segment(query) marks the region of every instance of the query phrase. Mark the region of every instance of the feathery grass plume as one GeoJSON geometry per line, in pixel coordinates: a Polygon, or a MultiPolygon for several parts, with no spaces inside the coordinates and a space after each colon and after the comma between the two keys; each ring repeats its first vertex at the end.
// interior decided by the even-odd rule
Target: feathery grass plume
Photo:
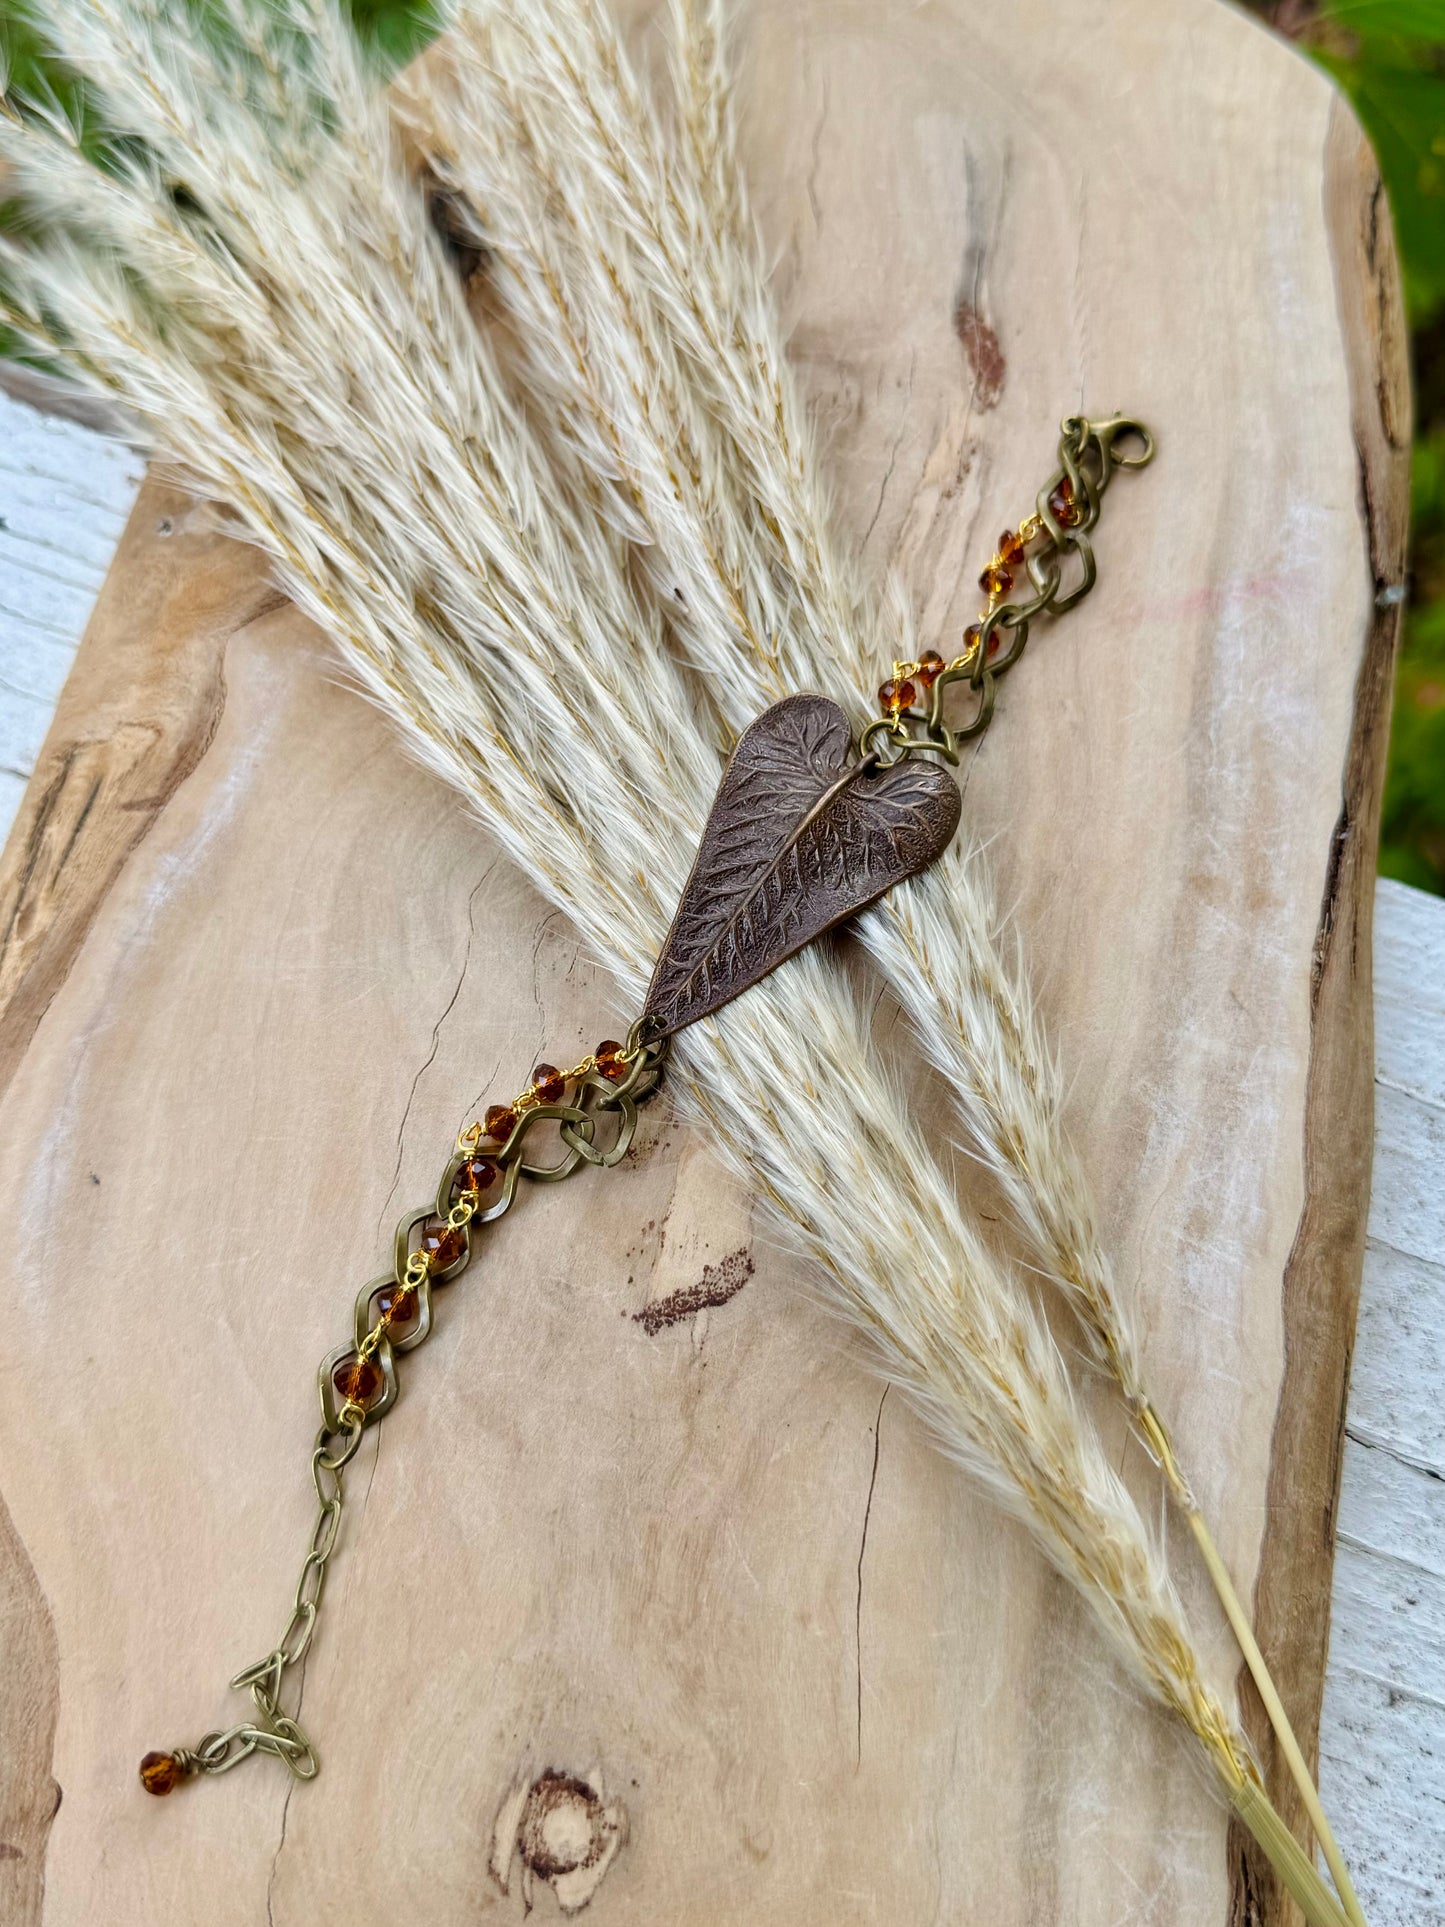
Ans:
{"type": "MultiPolygon", "coordinates": [[[[618,487],[654,533],[653,574],[693,661],[722,690],[729,725],[739,729],[785,678],[824,685],[844,644],[860,691],[879,660],[913,653],[897,611],[862,592],[831,541],[809,433],[781,351],[736,166],[717,0],[676,0],[678,129],[669,147],[603,14],[583,0],[561,0],[543,11],[503,3],[465,8],[443,72],[417,79],[402,101],[414,138],[495,250],[493,282],[526,351],[526,377],[535,391],[570,413],[575,449],[583,463],[601,441],[608,451],[593,480],[618,487]],[[728,541],[726,477],[747,515],[728,541]],[[549,363],[548,343],[568,342],[571,373],[549,363]],[[614,351],[593,363],[586,344],[597,338],[614,351]]],[[[1359,1909],[1315,1789],[1244,1612],[1145,1386],[1137,1343],[1098,1236],[1090,1191],[1061,1123],[1060,1079],[1018,972],[1002,958],[991,892],[980,862],[960,841],[938,869],[898,889],[865,919],[864,936],[895,983],[931,1058],[953,1088],[972,1143],[994,1171],[1037,1258],[1071,1303],[1094,1359],[1108,1371],[1186,1514],[1353,1919],[1359,1909]]]]}
{"type": "MultiPolygon", "coordinates": [[[[682,0],[681,144],[668,148],[603,17],[583,0],[562,0],[548,9],[484,5],[465,11],[446,58],[402,95],[414,139],[495,251],[493,281],[525,347],[532,389],[566,413],[578,454],[640,514],[651,535],[653,571],[682,642],[714,688],[734,732],[783,689],[849,682],[861,701],[880,664],[910,651],[902,602],[866,593],[832,537],[810,433],[787,369],[737,184],[715,18],[682,0]],[[567,366],[553,365],[555,342],[568,343],[567,366]],[[606,340],[610,355],[588,357],[591,340],[606,340]]],[[[1049,1270],[1069,1291],[1095,1355],[1116,1375],[1135,1413],[1145,1402],[1136,1343],[1109,1276],[1080,1169],[1060,1129],[1058,1079],[1023,988],[1000,956],[987,886],[972,850],[958,843],[942,876],[928,875],[873,913],[866,928],[966,1113],[967,1122],[1049,1270]]]]}
{"type": "MultiPolygon", "coordinates": [[[[573,918],[631,997],[639,993],[683,876],[685,843],[659,848],[642,827],[664,816],[695,836],[717,780],[716,744],[694,717],[695,681],[667,654],[657,598],[634,587],[636,530],[617,506],[623,464],[603,473],[585,420],[561,464],[471,326],[461,291],[347,37],[324,0],[289,0],[286,17],[309,36],[322,118],[290,116],[234,51],[220,59],[179,0],[60,0],[50,30],[139,154],[109,176],[86,176],[61,130],[9,117],[0,142],[24,189],[45,192],[54,237],[38,251],[3,248],[10,321],[38,348],[135,410],[200,491],[226,501],[300,607],[337,638],[344,660],[429,766],[460,789],[573,918]]],[[[816,951],[799,958],[678,1045],[679,1093],[828,1276],[948,1445],[1033,1532],[1047,1554],[1077,1585],[1134,1671],[1197,1737],[1225,1787],[1263,1836],[1271,1825],[1241,1736],[1201,1677],[1181,1609],[1130,1497],[1073,1400],[1064,1367],[1031,1301],[982,1245],[872,1049],[864,1010],[839,973],[816,951]],[[798,1080],[797,1036],[814,1036],[827,1082],[798,1080]]],[[[789,618],[760,636],[779,650],[801,631],[868,617],[862,603],[791,551],[818,541],[777,514],[793,479],[774,477],[768,507],[786,563],[770,596],[736,529],[726,539],[757,602],[789,618]]],[[[723,460],[697,487],[719,514],[758,501],[751,478],[723,460]]],[[[1337,1927],[1339,1911],[1295,1866],[1292,1879],[1316,1922],[1337,1927]]],[[[716,379],[739,392],[757,375],[745,346],[716,379]]],[[[616,98],[618,67],[605,63],[584,82],[599,103],[616,98]]],[[[586,345],[599,368],[625,352],[604,327],[586,345]]],[[[586,260],[597,237],[584,225],[567,238],[568,261],[586,260]]],[[[712,400],[693,410],[700,449],[715,430],[712,400]]],[[[705,323],[711,276],[692,303],[705,323]]],[[[627,167],[604,121],[611,165],[627,167]]],[[[627,258],[650,232],[645,213],[627,258]]]]}
{"type": "MultiPolygon", "coordinates": [[[[632,991],[639,990],[687,866],[683,840],[664,851],[605,822],[609,814],[637,826],[666,816],[696,836],[717,782],[717,751],[688,722],[687,690],[630,591],[626,552],[555,493],[521,414],[499,403],[493,384],[457,381],[458,329],[483,369],[486,343],[470,344],[464,305],[416,196],[410,225],[396,218],[410,193],[379,121],[359,92],[347,101],[346,165],[264,194],[233,182],[216,227],[226,251],[196,262],[199,298],[178,316],[144,280],[153,228],[122,263],[86,262],[65,239],[7,264],[30,306],[10,318],[145,416],[199,488],[231,502],[246,534],[266,549],[300,605],[335,632],[361,682],[406,725],[421,754],[461,789],[481,796],[494,827],[537,859],[544,879],[632,991]],[[237,302],[211,301],[217,262],[239,282],[237,302]],[[339,337],[348,347],[340,378],[325,371],[339,337]],[[565,738],[566,771],[545,760],[555,738],[565,738]],[[519,651],[538,674],[517,677],[519,651]]],[[[798,960],[692,1046],[699,1102],[738,1162],[806,1236],[871,1328],[886,1337],[890,1367],[947,1421],[949,1443],[1014,1511],[1029,1511],[1053,1558],[1091,1592],[1138,1670],[1180,1711],[1229,1743],[1227,1723],[1198,1681],[1178,1612],[1129,1499],[1073,1405],[1058,1354],[958,1218],[948,1187],[869,1045],[864,1010],[818,953],[798,960]],[[858,1065],[861,1088],[798,1086],[796,1035],[818,1028],[827,1060],[858,1065]],[[902,1170],[913,1262],[899,1267],[892,1172],[902,1170]],[[968,1299],[967,1344],[950,1347],[951,1306],[968,1299]],[[834,1153],[839,1134],[853,1141],[841,1166],[834,1153]]],[[[154,37],[120,38],[137,17],[117,7],[115,57],[141,61],[162,100],[195,80],[154,37]]],[[[218,133],[175,135],[179,114],[128,127],[155,147],[166,178],[190,184],[189,143],[218,133]]],[[[51,144],[16,126],[7,147],[23,182],[47,167],[51,144]]],[[[193,236],[194,217],[174,228],[159,170],[149,178],[166,238],[193,236]]],[[[209,124],[255,147],[256,128],[229,103],[209,124]]],[[[92,44],[86,71],[102,84],[108,70],[92,44]]],[[[67,215],[83,233],[91,212],[77,197],[67,215]]]]}

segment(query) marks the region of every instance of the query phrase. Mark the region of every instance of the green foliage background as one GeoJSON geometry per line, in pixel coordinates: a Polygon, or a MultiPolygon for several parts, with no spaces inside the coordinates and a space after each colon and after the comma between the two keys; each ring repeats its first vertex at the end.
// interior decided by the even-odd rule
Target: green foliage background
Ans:
{"type": "Polygon", "coordinates": [[[1445,0],[1278,0],[1260,10],[1332,74],[1349,95],[1377,151],[1391,204],[1401,256],[1414,359],[1416,429],[1412,469],[1411,579],[1396,692],[1379,866],[1382,873],[1445,895],[1445,0]]]}
{"type": "MultiPolygon", "coordinates": [[[[1251,0],[1255,10],[1328,70],[1351,97],[1380,157],[1400,245],[1414,357],[1417,425],[1412,474],[1412,571],[1396,697],[1380,856],[1381,872],[1445,895],[1445,0],[1251,0]]],[[[72,82],[44,59],[24,12],[36,0],[0,0],[0,39],[10,84],[18,94],[52,91],[75,113],[83,112],[72,82]]],[[[431,28],[428,0],[348,0],[357,27],[387,67],[398,65],[421,45],[431,28]]],[[[207,0],[191,1],[204,14],[207,0]]]]}

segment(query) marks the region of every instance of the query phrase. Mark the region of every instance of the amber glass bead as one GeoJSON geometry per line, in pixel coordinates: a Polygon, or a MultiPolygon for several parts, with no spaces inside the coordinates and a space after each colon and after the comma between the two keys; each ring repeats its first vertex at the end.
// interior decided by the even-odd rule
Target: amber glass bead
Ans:
{"type": "Polygon", "coordinates": [[[148,1793],[158,1796],[169,1794],[179,1784],[183,1776],[179,1763],[172,1754],[158,1751],[146,1752],[140,1763],[139,1772],[142,1784],[148,1793]]]}
{"type": "Polygon", "coordinates": [[[1051,493],[1048,499],[1050,509],[1061,526],[1068,528],[1076,526],[1082,519],[1081,511],[1075,499],[1072,483],[1066,475],[1051,493]]]}
{"type": "Polygon", "coordinates": [[[492,1158],[482,1155],[476,1155],[466,1160],[459,1169],[453,1187],[453,1196],[469,1190],[483,1196],[500,1176],[500,1167],[492,1158]]]}
{"type": "Polygon", "coordinates": [[[384,1320],[390,1332],[407,1335],[407,1329],[417,1323],[420,1313],[420,1294],[411,1286],[394,1284],[385,1287],[373,1296],[374,1316],[384,1320]]]}
{"type": "Polygon", "coordinates": [[[631,1067],[623,1056],[623,1047],[620,1042],[608,1039],[598,1044],[593,1055],[597,1071],[611,1082],[620,1083],[626,1078],[631,1067]]]}
{"type": "Polygon", "coordinates": [[[1000,538],[997,552],[999,561],[1007,568],[1015,568],[1022,562],[1024,555],[1024,543],[1017,531],[1005,530],[1000,538]]]}
{"type": "Polygon", "coordinates": [[[991,599],[1005,594],[1013,586],[1013,578],[1011,572],[997,563],[990,563],[982,572],[979,579],[979,585],[991,599]]]}
{"type": "Polygon", "coordinates": [[[517,1113],[512,1107],[497,1105],[489,1108],[485,1113],[484,1125],[487,1136],[497,1143],[504,1143],[511,1134],[517,1122],[517,1113]]]}
{"type": "Polygon", "coordinates": [[[560,1071],[553,1065],[538,1062],[532,1073],[532,1088],[542,1101],[549,1104],[560,1102],[565,1092],[565,1081],[560,1071]]]}
{"type": "Polygon", "coordinates": [[[969,624],[963,633],[964,655],[969,656],[974,654],[979,644],[982,632],[980,623],[969,624]]]}
{"type": "Polygon", "coordinates": [[[446,1220],[435,1218],[423,1224],[419,1240],[421,1250],[427,1254],[430,1269],[434,1271],[446,1269],[461,1257],[466,1248],[464,1232],[448,1224],[446,1220]]]}
{"type": "Polygon", "coordinates": [[[946,667],[943,658],[935,651],[929,651],[920,659],[917,669],[917,679],[922,686],[925,692],[931,690],[933,686],[946,667]]]}
{"type": "Polygon", "coordinates": [[[881,685],[878,693],[880,702],[885,711],[895,714],[910,706],[915,699],[916,691],[913,682],[907,679],[897,680],[890,678],[881,685]]]}
{"type": "Polygon", "coordinates": [[[337,1393],[344,1401],[353,1403],[365,1409],[373,1403],[383,1388],[384,1375],[380,1366],[373,1360],[353,1356],[343,1360],[334,1368],[332,1382],[337,1393]]]}

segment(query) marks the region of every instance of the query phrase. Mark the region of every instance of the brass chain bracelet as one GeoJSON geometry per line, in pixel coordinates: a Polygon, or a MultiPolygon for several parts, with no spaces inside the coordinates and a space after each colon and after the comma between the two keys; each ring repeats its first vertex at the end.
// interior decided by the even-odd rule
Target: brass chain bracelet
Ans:
{"type": "MultiPolygon", "coordinates": [[[[355,1304],[352,1338],[326,1356],[317,1372],[322,1421],[310,1458],[318,1511],[283,1635],[273,1650],[232,1678],[231,1689],[251,1692],[254,1717],[205,1735],[192,1747],[146,1753],[139,1766],[142,1783],[151,1794],[164,1795],[190,1776],[225,1773],[255,1752],[275,1756],[301,1781],[320,1770],[316,1748],[281,1700],[287,1672],[302,1663],[310,1647],[343,1511],[343,1475],[368,1425],[384,1416],[399,1396],[398,1360],[423,1342],[433,1327],[432,1291],[453,1281],[470,1263],[476,1233],[511,1209],[520,1182],[559,1183],[584,1168],[617,1165],[634,1141],[638,1105],[658,1087],[672,1031],[726,1001],[789,952],[782,947],[762,963],[746,959],[681,1016],[662,1017],[658,988],[678,926],[673,925],[645,1011],[623,1043],[608,1041],[567,1071],[538,1063],[527,1088],[508,1105],[495,1105],[458,1136],[433,1202],[403,1214],[396,1228],[390,1272],[360,1289],[355,1304]],[[538,1125],[554,1123],[562,1154],[550,1163],[527,1158],[527,1142],[538,1125]]],[[[1072,608],[1094,585],[1096,570],[1090,535],[1113,470],[1144,466],[1154,455],[1153,439],[1140,424],[1123,416],[1097,422],[1071,416],[1062,424],[1058,466],[1017,531],[1006,531],[979,580],[987,601],[952,662],[931,651],[915,662],[898,662],[878,693],[883,714],[862,728],[854,761],[840,769],[803,821],[806,828],[862,771],[887,769],[922,751],[957,764],[960,745],[983,732],[992,718],[997,680],[1020,659],[1034,617],[1072,608]],[[944,721],[944,693],[955,682],[967,682],[975,700],[972,716],[960,726],[944,721]],[[1035,592],[1024,600],[1006,601],[1022,564],[1035,592]],[[1078,569],[1065,587],[1065,557],[1077,556],[1078,569]],[[1126,439],[1139,443],[1138,453],[1119,451],[1126,439]]],[[[946,782],[953,815],[941,824],[945,843],[957,821],[957,796],[946,782]]],[[[921,866],[911,859],[899,875],[921,866]]]]}
{"type": "Polygon", "coordinates": [[[538,1063],[529,1086],[508,1106],[495,1106],[459,1135],[433,1203],[403,1213],[395,1230],[392,1271],[362,1288],[355,1302],[353,1340],[329,1353],[317,1371],[323,1421],[312,1452],[312,1477],[319,1508],[284,1633],[269,1654],[232,1677],[230,1688],[251,1692],[256,1717],[207,1734],[192,1747],[145,1754],[140,1766],[141,1783],[153,1794],[166,1794],[190,1774],[223,1774],[255,1752],[274,1754],[299,1780],[313,1779],[320,1766],[315,1748],[294,1717],[280,1710],[284,1674],[303,1660],[310,1646],[343,1508],[343,1475],[369,1423],[384,1416],[399,1395],[398,1358],[421,1344],[433,1329],[432,1288],[451,1283],[471,1262],[475,1232],[509,1212],[521,1181],[559,1183],[585,1168],[615,1166],[626,1154],[636,1133],[637,1105],[656,1089],[669,1040],[647,1044],[635,1033],[625,1045],[609,1039],[567,1072],[538,1063]],[[551,1164],[528,1160],[525,1147],[537,1125],[555,1122],[563,1154],[551,1164]],[[598,1122],[616,1119],[609,1143],[598,1142],[598,1122]]]}

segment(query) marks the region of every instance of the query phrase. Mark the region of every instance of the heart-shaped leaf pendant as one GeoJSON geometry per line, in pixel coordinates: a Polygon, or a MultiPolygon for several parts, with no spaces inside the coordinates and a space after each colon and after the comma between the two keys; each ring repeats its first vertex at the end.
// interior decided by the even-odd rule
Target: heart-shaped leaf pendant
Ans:
{"type": "Polygon", "coordinates": [[[961,797],[947,770],[912,757],[883,768],[855,758],[849,724],[839,705],[818,695],[792,695],[764,712],[740,737],[727,766],[696,859],[650,984],[643,1016],[654,1038],[668,1035],[718,1009],[825,931],[861,910],[902,879],[922,871],[944,851],[958,826],[961,797]]]}

